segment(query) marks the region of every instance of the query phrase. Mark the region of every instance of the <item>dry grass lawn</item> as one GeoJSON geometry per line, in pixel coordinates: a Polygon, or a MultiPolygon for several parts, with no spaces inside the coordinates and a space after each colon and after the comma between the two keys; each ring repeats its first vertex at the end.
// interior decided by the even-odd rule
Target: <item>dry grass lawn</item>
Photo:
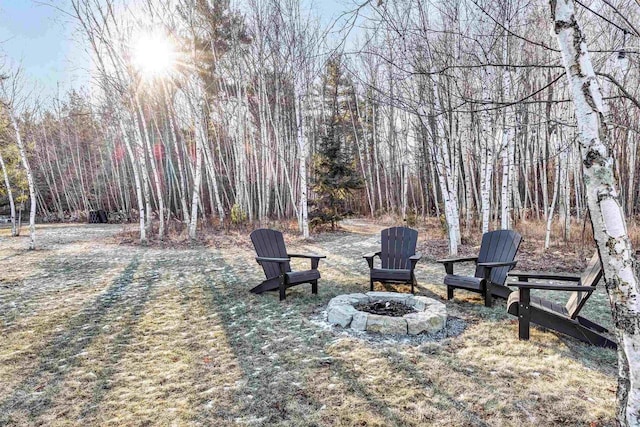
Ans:
{"type": "MultiPolygon", "coordinates": [[[[440,340],[380,338],[354,334],[325,324],[322,313],[332,296],[368,289],[367,264],[360,256],[378,247],[380,224],[355,220],[346,222],[340,232],[319,234],[309,242],[287,235],[290,250],[328,254],[320,265],[322,276],[318,295],[312,295],[308,284],[288,290],[287,301],[279,302],[276,294],[254,295],[247,291],[263,278],[246,233],[231,233],[211,244],[143,248],[121,242],[122,225],[60,225],[39,227],[37,252],[26,251],[28,237],[10,238],[6,229],[0,231],[0,425],[101,425],[124,426],[164,425],[395,426],[481,426],[614,425],[617,360],[614,351],[594,348],[555,333],[533,328],[530,342],[518,341],[516,319],[506,313],[504,300],[487,309],[477,295],[460,292],[447,306],[449,314],[465,326],[461,332],[440,340]]],[[[544,254],[539,250],[534,228],[527,227],[524,267],[536,267],[535,260],[549,268],[580,270],[591,249],[560,244],[544,254]]],[[[419,294],[443,299],[442,267],[434,262],[446,246],[443,240],[425,239],[433,224],[422,227],[420,246],[424,256],[418,270],[419,294]]],[[[601,288],[588,303],[584,313],[601,323],[612,324],[606,296],[601,288]]],[[[462,251],[474,252],[477,241],[469,241],[462,251]]]]}

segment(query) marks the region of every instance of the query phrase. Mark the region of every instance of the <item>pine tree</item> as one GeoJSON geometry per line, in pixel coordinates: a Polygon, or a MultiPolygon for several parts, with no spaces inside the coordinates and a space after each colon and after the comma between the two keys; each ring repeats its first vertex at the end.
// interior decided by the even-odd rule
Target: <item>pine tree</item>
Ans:
{"type": "Polygon", "coordinates": [[[354,130],[349,103],[355,104],[353,86],[344,75],[340,56],[335,56],[328,61],[323,86],[324,101],[329,115],[324,122],[325,131],[319,142],[313,165],[315,178],[313,182],[312,188],[316,196],[310,216],[312,224],[316,225],[330,223],[333,231],[337,223],[347,212],[347,200],[352,190],[363,188],[362,179],[356,171],[352,148],[354,136],[354,130]]]}

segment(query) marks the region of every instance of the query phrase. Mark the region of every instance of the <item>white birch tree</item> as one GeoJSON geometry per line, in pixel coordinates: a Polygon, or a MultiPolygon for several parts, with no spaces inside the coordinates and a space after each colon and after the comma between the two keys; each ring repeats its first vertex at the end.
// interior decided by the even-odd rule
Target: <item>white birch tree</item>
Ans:
{"type": "MultiPolygon", "coordinates": [[[[17,111],[19,106],[24,107],[26,102],[26,98],[23,93],[21,68],[17,67],[10,75],[0,79],[0,112],[4,113],[9,122],[15,138],[15,142],[18,149],[20,160],[25,172],[28,185],[30,200],[29,231],[30,240],[29,245],[30,250],[36,250],[35,231],[35,219],[37,203],[37,198],[34,178],[27,154],[27,150],[25,144],[18,122],[17,111]]],[[[12,226],[12,233],[19,234],[20,225],[18,220],[17,228],[12,226]]]]}
{"type": "Polygon", "coordinates": [[[15,133],[16,143],[18,147],[21,162],[25,170],[28,184],[30,199],[29,230],[30,241],[29,246],[30,250],[36,250],[35,233],[35,218],[37,201],[36,196],[35,184],[32,171],[28,159],[25,144],[21,135],[15,114],[12,108],[7,108],[12,127],[15,133]]]}
{"type": "Polygon", "coordinates": [[[10,183],[9,176],[5,162],[1,152],[0,153],[0,167],[2,170],[4,180],[8,198],[10,205],[10,220],[12,225],[12,229],[11,234],[13,237],[18,236],[17,224],[16,219],[16,212],[15,205],[12,188],[10,183]]]}
{"type": "Polygon", "coordinates": [[[610,155],[607,124],[605,120],[602,96],[583,33],[576,19],[573,0],[550,0],[554,29],[560,46],[574,104],[578,128],[587,198],[594,234],[604,269],[604,278],[612,309],[618,346],[618,424],[625,426],[640,426],[640,323],[640,296],[638,284],[637,264],[631,245],[613,171],[613,159],[610,155]]]}

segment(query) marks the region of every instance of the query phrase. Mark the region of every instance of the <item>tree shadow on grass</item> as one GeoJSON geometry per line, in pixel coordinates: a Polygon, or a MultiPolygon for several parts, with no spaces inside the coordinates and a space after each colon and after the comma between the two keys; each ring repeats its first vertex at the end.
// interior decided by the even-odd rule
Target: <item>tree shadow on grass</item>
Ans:
{"type": "MultiPolygon", "coordinates": [[[[318,407],[317,401],[307,393],[303,399],[293,390],[293,386],[284,379],[276,377],[289,371],[303,369],[302,365],[295,362],[278,366],[270,360],[265,351],[272,352],[274,356],[282,356],[283,350],[262,349],[291,333],[290,349],[298,346],[297,341],[305,342],[304,331],[300,331],[291,323],[282,322],[280,318],[291,317],[298,318],[302,322],[308,312],[319,309],[318,296],[309,296],[307,290],[296,292],[284,302],[278,302],[276,298],[261,296],[256,297],[248,294],[247,281],[257,280],[256,274],[238,274],[246,269],[246,262],[243,266],[241,256],[232,260],[232,266],[225,268],[225,276],[218,285],[206,288],[211,295],[211,309],[219,313],[231,345],[248,383],[244,392],[254,394],[254,401],[246,403],[242,412],[261,415],[270,423],[289,423],[294,416],[304,419],[305,413],[289,414],[281,409],[284,403],[297,400],[312,407],[318,407]],[[244,333],[262,319],[255,312],[263,311],[266,318],[274,319],[272,324],[264,323],[264,327],[269,329],[262,337],[260,343],[244,337],[244,333]],[[243,316],[229,309],[244,302],[254,314],[243,316]],[[263,368],[259,373],[255,374],[256,368],[263,368]]],[[[473,410],[468,404],[434,384],[427,372],[409,368],[411,361],[399,361],[398,371],[415,378],[417,383],[433,391],[440,399],[439,405],[444,405],[442,411],[455,411],[474,425],[488,425],[481,414],[473,410]]],[[[360,396],[372,405],[376,413],[390,425],[402,425],[402,420],[362,382],[345,362],[339,360],[331,362],[331,373],[342,379],[354,395],[360,396]]],[[[474,323],[505,324],[513,318],[506,313],[505,301],[496,301],[494,308],[485,308],[481,297],[465,294],[446,304],[450,307],[456,305],[455,310],[462,313],[474,323]]],[[[336,335],[325,333],[306,344],[305,352],[316,357],[327,356],[325,350],[336,335]]],[[[340,280],[336,281],[325,281],[319,285],[322,297],[340,290],[352,291],[357,286],[340,280]]],[[[338,262],[330,267],[344,277],[357,275],[346,262],[338,262]]],[[[489,390],[492,385],[482,378],[476,378],[470,383],[489,390]]],[[[441,296],[423,286],[420,293],[442,300],[441,296]]],[[[330,242],[321,242],[324,250],[330,242]]],[[[564,351],[555,349],[559,353],[565,356],[564,351]]],[[[305,380],[314,381],[309,376],[305,380]]]]}
{"type": "MultiPolygon", "coordinates": [[[[288,412],[287,404],[317,412],[323,405],[313,394],[292,384],[291,377],[309,383],[314,381],[314,372],[301,373],[308,368],[300,359],[304,358],[332,360],[328,365],[331,376],[339,377],[353,396],[366,402],[366,409],[389,425],[403,425],[406,421],[359,379],[346,363],[330,356],[325,350],[335,338],[333,333],[318,331],[312,335],[308,334],[309,328],[303,326],[307,311],[317,310],[317,301],[304,297],[296,298],[295,304],[281,301],[267,296],[252,296],[240,285],[245,282],[238,279],[233,266],[227,266],[218,282],[206,287],[209,309],[218,313],[233,351],[247,382],[243,390],[236,391],[237,399],[244,402],[244,406],[237,415],[250,414],[268,423],[306,422],[313,418],[312,412],[305,413],[302,409],[295,413],[288,412]],[[258,340],[247,336],[247,332],[256,329],[261,333],[258,340]],[[261,315],[271,322],[261,327],[255,327],[261,315]],[[244,303],[250,312],[240,313],[237,306],[244,303]],[[254,397],[250,400],[242,399],[248,394],[254,397]],[[286,345],[277,346],[281,340],[286,340],[286,345]],[[299,323],[292,319],[300,319],[299,323]]],[[[446,410],[457,410],[474,425],[487,425],[466,404],[438,389],[427,379],[413,372],[416,377],[421,378],[420,384],[432,389],[447,406],[446,410]]]]}
{"type": "MultiPolygon", "coordinates": [[[[447,406],[442,408],[443,411],[449,412],[453,409],[457,411],[461,414],[468,420],[470,425],[485,427],[489,425],[481,419],[477,413],[469,409],[467,404],[455,398],[437,386],[419,370],[415,369],[406,369],[404,365],[402,368],[402,374],[411,377],[414,384],[418,385],[425,389],[433,391],[434,395],[442,399],[447,406]]],[[[345,362],[339,361],[333,363],[335,366],[334,372],[340,375],[354,393],[364,398],[368,403],[377,408],[387,421],[393,423],[387,425],[394,425],[398,426],[406,424],[406,421],[400,418],[386,406],[386,403],[382,401],[370,392],[370,388],[354,377],[345,362]]],[[[432,404],[427,401],[422,404],[427,405],[432,404]]],[[[438,404],[442,407],[442,402],[438,404]]]]}
{"type": "Polygon", "coordinates": [[[262,296],[253,296],[243,287],[238,287],[243,281],[239,280],[234,269],[228,266],[221,273],[221,278],[204,288],[207,298],[208,309],[218,314],[233,353],[247,382],[243,389],[236,391],[234,399],[244,404],[237,414],[220,414],[227,418],[251,416],[268,425],[273,424],[299,421],[308,414],[292,414],[287,407],[293,403],[316,412],[322,405],[308,393],[299,389],[283,378],[294,370],[303,368],[286,362],[290,352],[297,346],[303,346],[308,354],[328,356],[324,351],[325,341],[320,342],[288,328],[291,319],[301,319],[305,317],[299,312],[305,306],[280,303],[276,297],[262,296]],[[251,330],[257,331],[258,339],[246,333],[251,330]],[[244,313],[237,308],[244,303],[247,305],[244,313]],[[281,333],[283,329],[287,329],[286,334],[292,334],[285,338],[281,333]],[[246,399],[246,395],[253,396],[250,400],[246,399]],[[261,322],[260,327],[256,327],[256,322],[261,322]],[[286,345],[281,341],[286,339],[286,345]]]}
{"type": "MultiPolygon", "coordinates": [[[[32,420],[49,409],[52,401],[58,391],[70,367],[79,364],[79,354],[100,334],[109,314],[117,310],[129,310],[135,319],[140,316],[142,308],[148,299],[154,277],[148,277],[141,288],[135,304],[130,305],[126,294],[134,280],[134,276],[140,265],[140,260],[136,256],[110,286],[89,305],[69,321],[65,330],[57,334],[41,352],[39,365],[13,392],[0,403],[0,425],[11,422],[11,412],[25,412],[32,420]]],[[[105,379],[99,383],[94,393],[98,401],[104,393],[105,379]]],[[[120,339],[129,341],[130,335],[125,329],[120,339]]],[[[111,360],[115,363],[119,356],[114,354],[111,360]]],[[[89,413],[92,408],[86,408],[83,412],[89,413]]]]}
{"type": "Polygon", "coordinates": [[[93,394],[92,401],[84,405],[81,412],[81,417],[85,418],[89,417],[97,411],[99,404],[110,389],[110,380],[116,371],[115,366],[120,362],[124,352],[133,337],[132,332],[133,328],[139,323],[139,320],[143,314],[143,309],[149,300],[152,286],[159,276],[155,274],[146,277],[144,282],[141,286],[141,293],[134,304],[128,310],[131,316],[130,320],[123,329],[119,332],[114,341],[113,346],[116,350],[111,353],[108,361],[105,365],[101,366],[101,373],[93,390],[93,394]]]}

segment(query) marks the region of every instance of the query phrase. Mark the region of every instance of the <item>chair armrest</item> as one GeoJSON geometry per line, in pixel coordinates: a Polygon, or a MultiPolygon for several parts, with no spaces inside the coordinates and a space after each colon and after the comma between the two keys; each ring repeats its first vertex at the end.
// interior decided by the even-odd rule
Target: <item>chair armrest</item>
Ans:
{"type": "Polygon", "coordinates": [[[256,260],[259,264],[263,262],[264,262],[285,263],[290,261],[290,258],[280,258],[260,257],[255,257],[256,260]]]}
{"type": "Polygon", "coordinates": [[[319,264],[319,260],[327,257],[323,255],[318,255],[312,254],[308,255],[302,254],[286,254],[290,257],[311,259],[311,269],[313,270],[317,270],[319,264]]]}
{"type": "Polygon", "coordinates": [[[444,264],[447,263],[453,263],[462,262],[477,261],[478,257],[476,256],[471,256],[467,257],[462,257],[450,258],[438,260],[435,262],[444,264]]]}
{"type": "Polygon", "coordinates": [[[370,253],[363,255],[363,258],[367,260],[368,265],[370,269],[373,269],[373,258],[376,256],[380,256],[381,252],[382,251],[380,251],[376,252],[370,253]]]}
{"type": "Polygon", "coordinates": [[[409,258],[411,265],[411,269],[412,271],[415,267],[418,261],[421,259],[422,255],[421,253],[416,253],[409,258]]]}
{"type": "Polygon", "coordinates": [[[318,259],[322,259],[327,257],[323,255],[309,254],[289,254],[288,252],[287,256],[291,258],[299,258],[318,259]]]}
{"type": "Polygon", "coordinates": [[[519,281],[525,281],[529,279],[538,279],[551,280],[565,281],[578,282],[582,278],[578,275],[558,273],[546,272],[520,272],[516,271],[514,272],[509,272],[508,275],[510,277],[517,277],[519,281]]]}
{"type": "Polygon", "coordinates": [[[592,292],[596,290],[596,286],[567,285],[557,285],[547,284],[528,282],[510,282],[508,286],[514,286],[520,289],[533,289],[546,290],[569,291],[588,292],[592,292]]]}
{"type": "Polygon", "coordinates": [[[510,262],[491,262],[477,263],[477,267],[483,267],[483,277],[489,284],[491,273],[493,268],[506,267],[510,267],[510,269],[514,267],[517,263],[517,261],[512,261],[510,262]]]}
{"type": "Polygon", "coordinates": [[[477,262],[478,257],[476,256],[472,256],[474,257],[462,257],[450,258],[438,260],[435,262],[441,263],[444,265],[446,273],[449,274],[453,274],[453,267],[454,263],[463,262],[467,262],[472,261],[477,262]]]}
{"type": "Polygon", "coordinates": [[[512,261],[510,262],[488,262],[478,263],[477,266],[480,266],[488,268],[492,268],[509,266],[514,267],[517,263],[517,261],[512,261]]]}

